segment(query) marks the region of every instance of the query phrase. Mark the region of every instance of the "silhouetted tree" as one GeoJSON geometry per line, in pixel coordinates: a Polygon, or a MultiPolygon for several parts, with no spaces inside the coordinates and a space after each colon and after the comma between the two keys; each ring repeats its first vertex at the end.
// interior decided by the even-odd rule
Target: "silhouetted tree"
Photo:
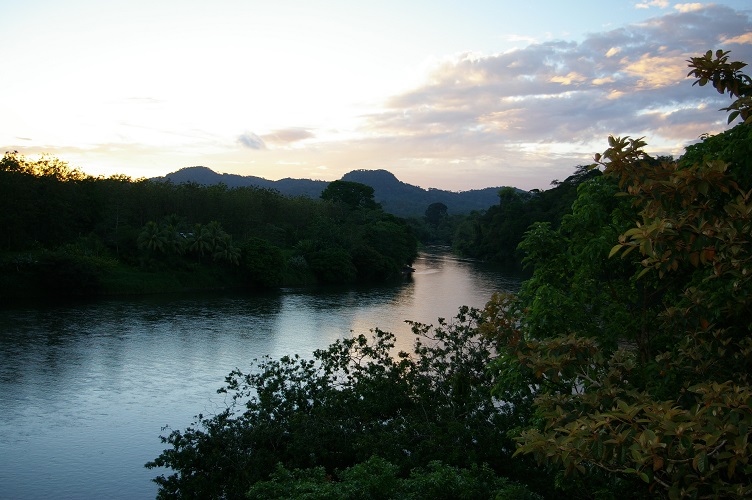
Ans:
{"type": "Polygon", "coordinates": [[[425,218],[428,223],[435,228],[448,216],[448,207],[443,203],[439,202],[435,202],[428,206],[425,212],[425,218]]]}
{"type": "Polygon", "coordinates": [[[367,185],[355,182],[338,180],[329,184],[324,190],[321,195],[321,199],[342,203],[352,208],[378,209],[381,206],[374,201],[374,189],[367,185]]]}

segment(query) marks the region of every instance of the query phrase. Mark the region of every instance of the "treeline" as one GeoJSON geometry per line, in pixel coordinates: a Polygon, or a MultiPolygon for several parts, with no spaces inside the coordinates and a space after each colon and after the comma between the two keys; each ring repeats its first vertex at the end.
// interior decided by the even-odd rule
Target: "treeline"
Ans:
{"type": "Polygon", "coordinates": [[[508,187],[501,189],[499,193],[499,203],[484,211],[475,211],[456,225],[453,235],[453,248],[459,254],[487,261],[508,265],[519,266],[524,254],[518,247],[529,226],[535,222],[549,222],[554,227],[558,227],[563,217],[570,209],[577,196],[577,189],[580,184],[599,175],[599,171],[580,166],[576,168],[574,173],[563,181],[552,181],[553,188],[546,190],[534,190],[527,192],[508,187]]]}
{"type": "Polygon", "coordinates": [[[382,281],[396,277],[416,256],[417,240],[404,220],[383,212],[374,201],[371,187],[340,181],[331,183],[320,200],[285,197],[274,191],[250,187],[230,189],[223,185],[176,184],[117,176],[106,178],[86,176],[58,158],[46,156],[34,161],[12,151],[0,160],[0,265],[2,272],[0,287],[4,295],[132,293],[181,290],[193,288],[266,287],[300,283],[342,283],[382,281]]]}
{"type": "Polygon", "coordinates": [[[601,175],[601,171],[585,166],[576,167],[574,173],[563,181],[552,181],[552,189],[525,191],[510,187],[501,188],[498,193],[498,201],[486,209],[472,211],[469,215],[450,214],[450,207],[441,202],[432,203],[426,209],[423,217],[410,217],[406,219],[417,237],[422,243],[448,245],[458,255],[517,268],[521,267],[526,252],[519,246],[532,223],[548,223],[555,229],[559,227],[565,215],[571,211],[572,204],[576,201],[579,186],[589,180],[601,175]]]}
{"type": "Polygon", "coordinates": [[[223,390],[235,404],[217,415],[197,417],[195,424],[162,437],[168,448],[146,467],[168,467],[157,479],[160,497],[265,498],[752,498],[752,322],[752,79],[739,71],[746,65],[728,61],[728,52],[710,52],[689,62],[696,82],[730,95],[730,121],[739,116],[744,123],[689,147],[679,159],[650,157],[641,139],[610,137],[608,147],[592,167],[601,171],[579,184],[575,200],[560,222],[536,222],[526,230],[520,246],[532,274],[517,295],[494,295],[482,311],[463,308],[452,322],[439,319],[436,327],[413,324],[416,341],[412,353],[394,353],[394,336],[383,332],[343,339],[305,361],[297,356],[263,360],[248,372],[232,371],[223,390]]]}
{"type": "Polygon", "coordinates": [[[550,221],[556,227],[576,196],[577,185],[598,173],[582,168],[550,190],[526,192],[506,187],[499,192],[499,204],[470,215],[450,215],[447,205],[437,202],[427,206],[424,217],[403,219],[385,213],[373,198],[373,188],[347,180],[332,182],[318,201],[305,196],[289,197],[267,188],[204,185],[114,176],[107,178],[87,176],[52,155],[34,161],[14,152],[7,152],[0,162],[0,219],[4,229],[0,238],[0,267],[3,271],[2,283],[4,296],[33,296],[63,293],[78,295],[175,291],[187,289],[245,287],[274,287],[284,284],[372,282],[393,279],[416,255],[417,243],[450,245],[459,254],[487,261],[519,265],[523,253],[517,248],[527,227],[534,221],[550,221]]]}

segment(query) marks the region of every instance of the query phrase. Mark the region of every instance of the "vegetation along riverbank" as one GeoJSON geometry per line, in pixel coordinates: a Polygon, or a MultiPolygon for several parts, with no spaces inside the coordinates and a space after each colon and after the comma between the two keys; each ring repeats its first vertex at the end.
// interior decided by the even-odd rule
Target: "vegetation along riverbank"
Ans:
{"type": "Polygon", "coordinates": [[[417,254],[417,240],[406,221],[386,213],[373,200],[373,188],[352,182],[334,181],[322,192],[322,199],[285,197],[271,190],[248,187],[244,188],[136,180],[125,177],[95,178],[85,176],[57,158],[44,157],[34,162],[11,151],[0,162],[0,215],[4,232],[0,246],[1,294],[5,297],[152,293],[215,288],[268,288],[288,284],[378,282],[397,278],[417,254]]]}

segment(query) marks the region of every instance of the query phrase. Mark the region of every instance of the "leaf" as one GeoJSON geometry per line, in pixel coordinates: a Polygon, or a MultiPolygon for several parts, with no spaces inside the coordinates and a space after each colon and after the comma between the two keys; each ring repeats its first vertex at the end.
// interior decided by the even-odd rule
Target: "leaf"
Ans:
{"type": "Polygon", "coordinates": [[[700,264],[700,259],[699,252],[693,252],[689,254],[689,259],[692,266],[696,267],[700,264]]]}
{"type": "Polygon", "coordinates": [[[727,474],[730,479],[734,476],[735,470],[737,463],[737,459],[734,457],[729,460],[729,462],[727,470],[727,474]]]}
{"type": "Polygon", "coordinates": [[[697,471],[702,474],[707,470],[708,464],[708,458],[706,453],[704,450],[697,454],[694,458],[692,463],[693,467],[697,471]]]}
{"type": "Polygon", "coordinates": [[[649,239],[645,239],[642,244],[642,248],[641,249],[643,254],[645,255],[652,256],[654,252],[653,253],[653,248],[652,241],[649,239]]]}
{"type": "Polygon", "coordinates": [[[616,244],[618,245],[613,246],[609,253],[608,258],[610,258],[615,254],[623,247],[621,244],[616,244]]]}

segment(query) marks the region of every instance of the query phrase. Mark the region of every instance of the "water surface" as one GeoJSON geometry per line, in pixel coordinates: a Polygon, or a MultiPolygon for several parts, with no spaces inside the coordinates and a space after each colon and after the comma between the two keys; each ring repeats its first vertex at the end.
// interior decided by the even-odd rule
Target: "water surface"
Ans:
{"type": "Polygon", "coordinates": [[[441,250],[422,253],[409,280],[389,286],[288,289],[266,294],[200,294],[113,299],[51,305],[47,304],[16,305],[0,309],[0,498],[117,499],[154,498],[157,488],[151,480],[158,472],[142,467],[165,447],[159,441],[162,427],[185,428],[197,413],[211,414],[225,408],[225,396],[216,393],[228,372],[236,367],[247,370],[254,359],[267,355],[274,357],[296,353],[306,356],[340,338],[378,327],[396,334],[400,348],[409,349],[413,339],[405,319],[435,324],[437,317],[452,318],[461,305],[482,307],[494,291],[515,289],[519,280],[494,268],[451,256],[441,250]]]}

